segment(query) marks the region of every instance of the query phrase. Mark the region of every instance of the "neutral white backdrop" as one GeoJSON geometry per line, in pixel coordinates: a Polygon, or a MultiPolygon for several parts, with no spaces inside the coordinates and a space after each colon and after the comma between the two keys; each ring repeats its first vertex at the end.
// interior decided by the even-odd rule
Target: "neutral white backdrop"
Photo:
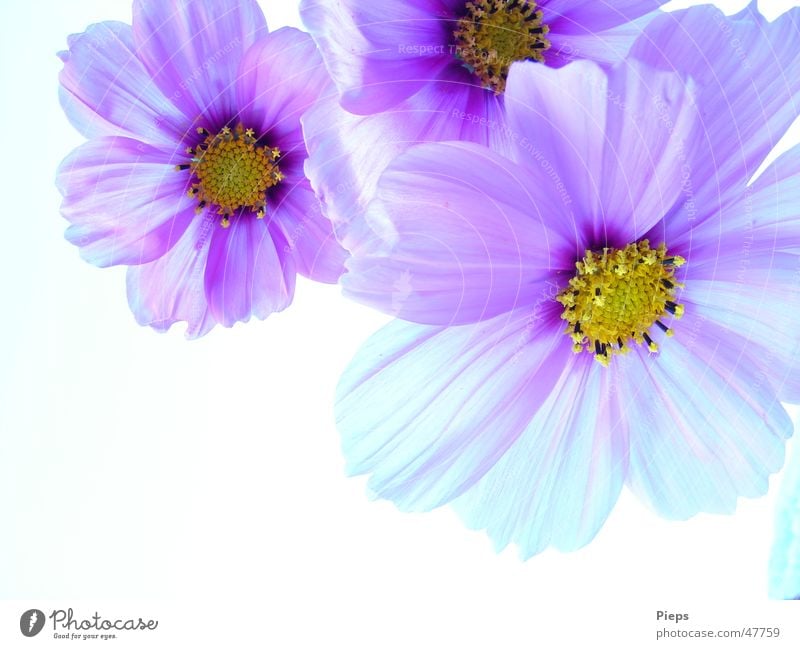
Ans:
{"type": "MultiPolygon", "coordinates": [[[[65,120],[57,101],[58,50],[65,48],[66,36],[102,19],[131,20],[129,0],[41,0],[0,6],[0,275],[3,315],[0,321],[0,597],[39,604],[52,600],[79,607],[82,600],[120,614],[138,616],[142,611],[121,600],[150,601],[148,613],[161,618],[162,634],[133,646],[250,647],[477,647],[648,646],[655,633],[655,610],[691,611],[694,619],[765,625],[786,613],[785,603],[766,604],[766,571],[777,477],[767,498],[742,502],[735,517],[701,516],[681,524],[664,522],[625,493],[594,543],[574,554],[548,552],[522,564],[513,548],[497,556],[483,534],[466,530],[450,509],[419,515],[400,514],[388,503],[367,501],[363,479],[345,478],[332,413],[332,393],[340,373],[363,340],[388,319],[342,299],[337,289],[299,280],[295,304],[284,313],[186,343],[180,325],[164,336],[137,326],[126,305],[123,269],[93,269],[64,239],[54,175],[58,162],[83,140],[65,120]],[[741,611],[758,611],[757,619],[743,619],[741,611]]],[[[271,26],[300,25],[294,0],[261,0],[271,26]]],[[[0,610],[0,636],[20,640],[17,624],[23,603],[0,610]]],[[[773,18],[797,2],[770,0],[760,5],[773,18]]],[[[747,4],[741,0],[716,3],[730,14],[747,4]]],[[[781,147],[800,141],[796,127],[781,147]]]]}

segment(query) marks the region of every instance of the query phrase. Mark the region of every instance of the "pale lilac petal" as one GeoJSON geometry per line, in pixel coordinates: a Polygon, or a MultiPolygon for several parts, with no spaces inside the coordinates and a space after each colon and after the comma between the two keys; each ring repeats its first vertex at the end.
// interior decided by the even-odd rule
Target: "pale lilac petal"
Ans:
{"type": "Polygon", "coordinates": [[[186,119],[164,95],[155,84],[136,53],[131,26],[117,22],[105,22],[89,26],[84,33],[72,35],[68,40],[69,50],[59,53],[65,64],[59,75],[61,102],[66,115],[75,128],[87,138],[103,136],[121,136],[130,137],[154,144],[173,146],[180,141],[186,128],[186,119]]]}
{"type": "Polygon", "coordinates": [[[800,112],[800,51],[796,46],[800,33],[800,9],[793,9],[770,24],[759,14],[754,1],[743,13],[729,19],[713,6],[703,6],[661,15],[651,23],[631,51],[631,55],[663,70],[676,70],[694,79],[698,93],[697,102],[703,130],[697,144],[698,154],[693,164],[693,198],[700,211],[694,218],[704,218],[715,213],[725,203],[728,191],[738,195],[800,112]]]}
{"type": "Polygon", "coordinates": [[[133,0],[133,30],[138,52],[158,86],[184,113],[189,121],[199,120],[204,126],[226,123],[237,114],[235,83],[238,67],[245,52],[255,43],[267,34],[267,26],[262,12],[256,0],[215,0],[211,2],[199,2],[191,0],[133,0]]]}
{"type": "Polygon", "coordinates": [[[557,381],[572,354],[568,338],[554,332],[552,317],[544,324],[533,319],[530,310],[526,309],[478,324],[459,327],[420,326],[397,320],[378,332],[362,347],[342,378],[337,390],[336,418],[350,474],[371,473],[369,488],[379,497],[393,500],[402,510],[425,510],[444,504],[474,484],[501,458],[525,429],[557,381]]]}
{"type": "Polygon", "coordinates": [[[192,221],[183,237],[168,253],[148,264],[129,267],[127,274],[127,289],[129,305],[140,325],[149,326],[158,331],[166,331],[176,322],[187,322],[186,337],[190,339],[198,338],[209,332],[217,324],[208,308],[204,290],[204,272],[212,233],[219,225],[219,218],[209,214],[192,221]]]}
{"type": "Polygon", "coordinates": [[[62,214],[71,224],[66,233],[67,240],[81,248],[81,257],[98,266],[147,263],[163,255],[179,240],[194,216],[195,201],[187,196],[189,172],[175,172],[175,155],[131,139],[106,137],[91,140],[73,151],[59,166],[57,184],[64,198],[61,207],[62,214]]]}
{"type": "Polygon", "coordinates": [[[614,69],[609,76],[608,92],[610,97],[606,128],[606,144],[604,153],[600,200],[606,215],[605,221],[625,215],[632,220],[626,243],[640,238],[671,209],[674,204],[685,199],[687,180],[692,178],[696,143],[703,134],[694,100],[695,88],[692,82],[685,83],[677,74],[655,72],[636,61],[614,69]]]}
{"type": "Polygon", "coordinates": [[[585,32],[575,29],[567,33],[550,32],[547,37],[552,46],[544,53],[546,66],[561,67],[573,61],[584,59],[593,61],[605,67],[609,67],[621,61],[626,57],[637,38],[641,36],[644,29],[658,13],[655,13],[631,22],[626,22],[608,29],[598,31],[588,25],[585,32]]]}
{"type": "Polygon", "coordinates": [[[327,72],[315,44],[309,35],[294,28],[285,27],[270,34],[248,50],[240,66],[237,83],[237,103],[242,121],[268,140],[271,146],[278,146],[283,151],[290,150],[305,151],[299,117],[325,94],[333,95],[333,89],[327,72]]]}
{"type": "Polygon", "coordinates": [[[353,239],[357,240],[367,206],[374,197],[379,177],[390,163],[413,144],[451,140],[469,141],[489,145],[497,152],[510,152],[510,132],[505,128],[502,99],[473,86],[444,81],[428,85],[413,97],[387,112],[368,116],[357,116],[343,110],[335,99],[322,100],[303,117],[303,129],[309,151],[309,159],[306,163],[306,174],[326,208],[327,215],[336,225],[337,235],[346,246],[353,239]],[[351,237],[350,229],[355,227],[356,233],[351,237]]]}
{"type": "Polygon", "coordinates": [[[741,189],[736,196],[731,192],[729,200],[723,209],[702,219],[692,219],[686,211],[675,215],[674,222],[668,222],[664,231],[661,227],[653,228],[652,237],[665,236],[669,248],[688,259],[687,270],[693,278],[713,279],[723,272],[725,278],[732,279],[738,262],[738,270],[745,271],[757,260],[768,260],[773,255],[783,252],[795,254],[800,248],[800,144],[783,154],[768,167],[750,187],[741,189]]]}
{"type": "Polygon", "coordinates": [[[549,26],[553,32],[568,34],[584,34],[588,31],[599,32],[640,18],[660,8],[668,0],[544,0],[540,3],[543,13],[543,22],[549,26]]]}
{"type": "Polygon", "coordinates": [[[252,314],[261,319],[290,305],[294,293],[295,269],[293,259],[282,251],[288,244],[278,229],[270,226],[265,219],[257,219],[254,215],[245,214],[233,218],[229,228],[218,227],[213,231],[205,271],[205,292],[211,314],[222,326],[231,327],[237,322],[247,322],[252,314]]]}
{"type": "MultiPolygon", "coordinates": [[[[668,240],[670,250],[687,258],[685,277],[693,299],[703,305],[704,316],[743,337],[756,357],[769,359],[767,376],[772,379],[781,399],[795,403],[800,402],[800,331],[797,316],[800,311],[800,286],[797,253],[800,248],[800,147],[795,147],[775,161],[738,199],[732,201],[717,214],[701,221],[673,240],[668,240]]],[[[660,236],[660,232],[653,232],[653,238],[660,236]]]]}
{"type": "Polygon", "coordinates": [[[442,20],[442,12],[448,11],[439,2],[424,0],[401,2],[393,0],[374,0],[367,2],[356,0],[302,0],[300,7],[301,17],[320,48],[334,81],[342,94],[342,103],[349,111],[360,114],[372,114],[388,109],[411,96],[439,75],[454,60],[447,45],[452,41],[447,21],[442,20]]]}
{"type": "Polygon", "coordinates": [[[276,227],[280,227],[286,242],[282,253],[292,256],[298,273],[313,280],[328,283],[336,283],[344,271],[344,264],[349,254],[340,246],[334,233],[333,224],[323,214],[318,199],[306,181],[293,187],[274,208],[276,227]]]}
{"type": "MultiPolygon", "coordinates": [[[[604,212],[599,201],[607,110],[607,77],[601,69],[588,62],[580,62],[566,69],[552,70],[534,63],[524,63],[512,65],[506,92],[506,107],[509,130],[516,135],[513,156],[519,164],[527,168],[542,169],[551,176],[551,183],[563,189],[565,202],[569,205],[576,221],[575,234],[579,251],[585,250],[596,235],[585,230],[604,232],[604,212]],[[586,223],[595,224],[590,228],[579,227],[586,223]]],[[[612,219],[623,215],[609,215],[612,219]]]]}
{"type": "Polygon", "coordinates": [[[548,296],[554,289],[548,282],[554,271],[573,268],[575,249],[563,203],[545,175],[524,169],[484,147],[467,143],[418,144],[390,165],[379,183],[378,198],[370,204],[367,217],[373,230],[354,246],[342,282],[346,296],[408,320],[430,324],[459,324],[490,318],[522,304],[529,305],[548,296]]]}
{"type": "Polygon", "coordinates": [[[628,462],[628,426],[616,394],[619,378],[617,367],[603,368],[588,354],[569,357],[559,379],[517,440],[478,483],[453,502],[454,506],[470,528],[486,529],[498,551],[512,543],[518,544],[521,558],[526,559],[551,545],[565,552],[575,550],[591,541],[605,521],[617,499],[625,480],[628,462]]]}
{"type": "Polygon", "coordinates": [[[663,342],[657,357],[640,348],[620,360],[620,395],[626,406],[625,414],[630,422],[630,469],[628,481],[633,491],[663,517],[681,520],[700,512],[733,513],[738,497],[758,497],[767,492],[769,475],[780,469],[784,458],[784,442],[792,433],[792,424],[769,382],[764,380],[760,366],[749,361],[743,348],[719,329],[705,326],[704,318],[687,307],[687,314],[677,327],[675,337],[663,342]]]}
{"type": "MultiPolygon", "coordinates": [[[[684,301],[686,308],[692,308],[704,321],[704,331],[713,326],[720,328],[719,339],[725,339],[728,345],[739,345],[749,364],[761,367],[763,382],[770,385],[781,400],[792,403],[800,403],[800,335],[797,316],[800,311],[800,289],[797,282],[797,256],[777,253],[771,260],[753,258],[753,265],[745,270],[740,267],[737,278],[731,263],[723,262],[729,268],[720,268],[720,277],[715,280],[687,280],[684,301]],[[746,276],[746,283],[741,280],[742,275],[746,276]]],[[[686,328],[681,322],[680,329],[686,328]]]]}
{"type": "Polygon", "coordinates": [[[653,73],[638,63],[617,66],[608,74],[591,62],[578,62],[565,68],[553,69],[533,63],[517,64],[512,68],[506,94],[506,103],[510,128],[517,136],[516,160],[529,168],[547,169],[554,181],[563,184],[575,212],[582,249],[608,245],[621,247],[640,238],[665,215],[683,194],[684,176],[700,128],[689,87],[677,74],[653,73]]]}

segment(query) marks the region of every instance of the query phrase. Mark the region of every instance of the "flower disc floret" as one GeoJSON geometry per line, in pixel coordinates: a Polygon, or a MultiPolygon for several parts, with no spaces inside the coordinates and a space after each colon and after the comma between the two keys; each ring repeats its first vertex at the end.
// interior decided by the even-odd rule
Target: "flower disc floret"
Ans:
{"type": "Polygon", "coordinates": [[[516,61],[544,61],[543,52],[551,46],[546,36],[550,29],[542,23],[542,13],[535,3],[522,0],[474,0],[466,4],[467,14],[460,19],[454,33],[457,55],[463,62],[481,81],[483,85],[498,94],[504,92],[511,65],[516,61]]]}
{"type": "Polygon", "coordinates": [[[203,143],[187,152],[193,156],[189,164],[178,166],[179,170],[190,169],[196,179],[188,194],[198,199],[198,213],[209,205],[215,205],[222,218],[221,223],[224,228],[230,225],[229,217],[243,209],[255,212],[258,218],[264,218],[266,211],[266,193],[268,189],[277,185],[284,177],[277,164],[282,154],[278,148],[259,146],[253,130],[239,124],[232,130],[226,126],[218,134],[212,134],[202,127],[198,129],[198,133],[205,136],[203,143]]]}
{"type": "Polygon", "coordinates": [[[682,257],[669,256],[664,243],[655,249],[650,248],[648,240],[627,245],[624,249],[604,248],[601,252],[587,251],[584,258],[576,263],[577,273],[556,299],[565,307],[561,317],[569,323],[566,332],[574,342],[573,351],[594,353],[596,361],[607,367],[612,355],[628,353],[630,341],[646,345],[651,352],[658,352],[658,347],[648,333],[654,324],[671,337],[674,332],[659,319],[667,312],[678,319],[683,313],[683,306],[675,302],[675,291],[683,286],[674,279],[675,270],[686,262],[682,257]]]}

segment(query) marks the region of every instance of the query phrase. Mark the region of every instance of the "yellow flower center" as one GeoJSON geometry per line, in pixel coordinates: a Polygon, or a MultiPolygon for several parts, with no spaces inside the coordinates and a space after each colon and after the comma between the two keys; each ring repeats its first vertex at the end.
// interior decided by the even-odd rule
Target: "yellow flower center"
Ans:
{"type": "Polygon", "coordinates": [[[266,194],[267,190],[282,181],[284,177],[279,168],[280,149],[258,146],[253,129],[245,129],[241,123],[232,130],[226,126],[217,134],[211,134],[203,128],[198,128],[198,133],[205,136],[204,142],[194,148],[187,149],[187,153],[192,155],[191,163],[177,166],[178,170],[190,169],[196,180],[189,191],[189,195],[198,199],[197,213],[209,206],[216,206],[223,228],[230,225],[230,217],[241,210],[248,210],[256,213],[258,219],[265,216],[267,207],[266,194]]]}
{"type": "Polygon", "coordinates": [[[511,65],[516,61],[544,61],[543,52],[551,46],[546,36],[550,29],[542,23],[542,11],[536,8],[536,3],[523,0],[474,0],[466,3],[467,14],[460,20],[454,33],[457,57],[481,80],[484,87],[491,89],[497,94],[504,92],[511,65]]]}
{"type": "Polygon", "coordinates": [[[605,248],[600,252],[587,251],[584,258],[576,263],[577,273],[556,299],[565,307],[561,317],[569,323],[566,332],[574,342],[573,351],[593,353],[597,361],[608,367],[611,355],[628,353],[630,341],[646,345],[652,353],[659,349],[648,333],[654,323],[669,337],[674,332],[658,319],[666,313],[680,319],[685,309],[674,301],[676,290],[684,286],[674,280],[675,270],[686,262],[680,256],[669,256],[663,243],[656,249],[651,249],[647,240],[628,245],[622,250],[605,248]]]}

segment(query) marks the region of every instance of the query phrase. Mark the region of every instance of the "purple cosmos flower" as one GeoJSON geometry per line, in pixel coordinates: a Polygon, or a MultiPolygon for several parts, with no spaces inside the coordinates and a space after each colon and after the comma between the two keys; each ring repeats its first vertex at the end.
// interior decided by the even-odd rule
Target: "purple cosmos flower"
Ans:
{"type": "Polygon", "coordinates": [[[661,516],[681,520],[700,512],[732,512],[739,496],[755,497],[767,492],[768,476],[780,468],[792,424],[779,400],[800,401],[800,254],[800,146],[783,155],[748,186],[763,160],[799,112],[798,10],[769,25],[753,9],[730,20],[710,7],[657,18],[634,50],[639,58],[606,73],[588,61],[557,69],[529,63],[513,67],[506,92],[509,125],[516,142],[512,160],[486,147],[464,142],[422,144],[397,158],[382,175],[359,242],[354,240],[344,286],[351,297],[402,316],[366,342],[341,380],[337,397],[337,420],[351,474],[371,473],[370,490],[406,510],[426,510],[451,502],[470,527],[486,529],[499,549],[514,542],[526,558],[551,545],[569,551],[588,543],[604,523],[624,483],[661,516]],[[737,59],[742,42],[752,46],[737,59]]]}
{"type": "Polygon", "coordinates": [[[346,255],[336,241],[302,170],[306,154],[299,121],[303,112],[330,89],[330,81],[310,36],[288,27],[269,34],[262,12],[254,0],[134,0],[132,26],[116,22],[99,23],[70,38],[60,78],[62,104],[71,123],[90,140],[67,157],[58,171],[58,186],[63,195],[62,213],[71,223],[66,235],[86,260],[99,266],[128,265],[128,298],[138,322],[164,331],[177,321],[187,321],[187,337],[201,337],[217,323],[229,327],[254,315],[260,319],[289,305],[293,297],[296,273],[324,282],[336,282],[346,255]]]}
{"type": "Polygon", "coordinates": [[[534,60],[557,68],[574,59],[590,59],[607,65],[622,58],[664,0],[544,0],[536,3],[512,0],[416,0],[408,3],[391,0],[302,0],[301,16],[318,44],[341,93],[342,110],[334,100],[318,104],[303,120],[310,157],[306,170],[314,188],[326,204],[326,215],[337,224],[337,235],[347,245],[350,227],[360,228],[364,209],[374,193],[377,179],[392,159],[413,144],[427,141],[464,140],[485,144],[501,152],[512,146],[505,123],[503,90],[509,69],[515,61],[534,60]]]}
{"type": "Polygon", "coordinates": [[[343,106],[354,113],[369,114],[386,110],[422,90],[429,84],[439,85],[439,92],[460,94],[457,102],[465,109],[482,103],[491,114],[495,105],[490,98],[503,92],[511,64],[516,61],[537,61],[558,67],[574,59],[589,59],[601,62],[612,62],[624,57],[642,25],[628,24],[656,10],[666,0],[542,0],[538,2],[522,0],[414,0],[408,3],[389,0],[302,0],[301,16],[321,48],[324,57],[341,92],[343,106]]]}

